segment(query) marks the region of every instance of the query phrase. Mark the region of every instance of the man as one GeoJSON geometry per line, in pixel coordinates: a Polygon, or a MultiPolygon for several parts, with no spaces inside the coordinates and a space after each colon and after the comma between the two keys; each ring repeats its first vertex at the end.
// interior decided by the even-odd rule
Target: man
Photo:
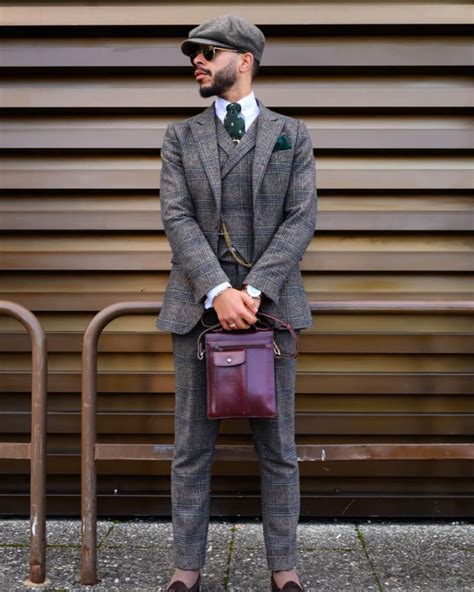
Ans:
{"type": "MultiPolygon", "coordinates": [[[[168,592],[198,591],[200,584],[200,570],[204,567],[209,517],[209,495],[212,457],[220,421],[207,419],[205,362],[196,358],[196,340],[203,328],[202,313],[218,320],[225,330],[249,328],[256,320],[256,311],[268,312],[290,323],[297,330],[311,326],[311,316],[298,264],[313,236],[316,218],[315,164],[310,139],[304,122],[272,112],[253,96],[252,82],[262,56],[265,40],[262,31],[239,16],[225,16],[212,19],[191,30],[180,49],[190,58],[201,97],[217,96],[215,102],[200,114],[185,121],[168,125],[163,143],[160,194],[164,228],[172,249],[172,267],[157,327],[172,333],[176,378],[175,445],[171,479],[172,510],[176,569],[167,588],[168,592]]],[[[262,515],[268,567],[271,571],[272,591],[303,591],[296,572],[296,531],[300,508],[298,464],[294,439],[294,404],[295,360],[288,358],[276,359],[277,416],[272,419],[249,419],[261,470],[262,515]]],[[[291,335],[277,326],[274,337],[282,350],[291,351],[291,335]]]]}

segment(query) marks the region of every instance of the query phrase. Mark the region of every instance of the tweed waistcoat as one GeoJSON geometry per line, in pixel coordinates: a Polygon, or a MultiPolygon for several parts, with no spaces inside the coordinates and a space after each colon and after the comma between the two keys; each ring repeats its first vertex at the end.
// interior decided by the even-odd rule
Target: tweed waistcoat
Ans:
{"type": "MultiPolygon", "coordinates": [[[[218,149],[222,183],[222,216],[225,222],[233,243],[240,255],[251,263],[253,256],[253,224],[252,169],[257,133],[258,117],[252,124],[242,138],[239,144],[235,145],[220,120],[216,117],[216,126],[218,149]]],[[[221,261],[236,262],[229,251],[222,234],[219,239],[217,254],[221,261]]]]}

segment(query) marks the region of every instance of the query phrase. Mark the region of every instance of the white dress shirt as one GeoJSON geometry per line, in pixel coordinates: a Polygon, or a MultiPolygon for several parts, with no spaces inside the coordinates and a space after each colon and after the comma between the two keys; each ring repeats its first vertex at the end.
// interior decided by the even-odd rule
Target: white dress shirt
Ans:
{"type": "MultiPolygon", "coordinates": [[[[253,90],[249,95],[237,101],[241,106],[241,114],[245,120],[245,130],[247,131],[253,122],[257,117],[260,111],[253,90]]],[[[230,282],[223,282],[215,287],[207,293],[207,297],[204,304],[206,309],[211,308],[212,306],[213,298],[220,292],[227,287],[231,287],[230,282]]],[[[215,101],[215,111],[218,118],[224,123],[224,119],[227,113],[227,106],[230,102],[221,97],[217,97],[215,101]]],[[[260,292],[254,287],[255,293],[260,292]]]]}
{"type": "MultiPolygon", "coordinates": [[[[237,102],[241,105],[241,114],[245,120],[245,130],[247,131],[260,112],[255,96],[254,92],[251,93],[237,102]]],[[[224,123],[224,119],[227,113],[227,107],[230,103],[230,102],[221,97],[217,97],[215,101],[215,111],[218,118],[224,123]]]]}

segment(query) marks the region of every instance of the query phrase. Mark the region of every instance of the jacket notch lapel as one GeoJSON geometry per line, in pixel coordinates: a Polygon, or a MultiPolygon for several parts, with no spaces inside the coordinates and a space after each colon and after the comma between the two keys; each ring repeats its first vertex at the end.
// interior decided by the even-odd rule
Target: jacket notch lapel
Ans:
{"type": "Polygon", "coordinates": [[[258,100],[260,111],[258,118],[258,127],[252,173],[252,188],[254,205],[263,179],[265,171],[272,153],[273,148],[278,137],[284,125],[282,119],[268,109],[258,100]]]}
{"type": "Polygon", "coordinates": [[[204,167],[206,173],[216,201],[217,210],[220,216],[221,204],[221,177],[215,121],[215,109],[213,104],[201,113],[190,125],[192,133],[197,145],[204,167]]]}

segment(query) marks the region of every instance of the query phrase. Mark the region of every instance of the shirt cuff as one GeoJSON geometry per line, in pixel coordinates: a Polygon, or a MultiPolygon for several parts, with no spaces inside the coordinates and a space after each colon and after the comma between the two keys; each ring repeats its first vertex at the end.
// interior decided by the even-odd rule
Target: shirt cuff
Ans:
{"type": "Polygon", "coordinates": [[[207,297],[204,303],[205,308],[208,309],[212,307],[213,300],[217,293],[227,287],[231,288],[232,287],[230,283],[231,282],[223,282],[215,287],[207,293],[207,297]]]}

